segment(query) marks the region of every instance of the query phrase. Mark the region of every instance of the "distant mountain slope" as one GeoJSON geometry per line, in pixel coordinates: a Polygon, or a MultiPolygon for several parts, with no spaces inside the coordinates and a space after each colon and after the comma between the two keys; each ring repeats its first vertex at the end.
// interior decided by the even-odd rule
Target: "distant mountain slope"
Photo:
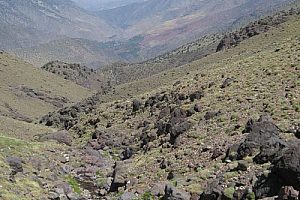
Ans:
{"type": "Polygon", "coordinates": [[[105,19],[109,23],[124,29],[123,37],[131,37],[137,34],[143,35],[144,39],[140,46],[142,46],[141,57],[145,57],[150,58],[159,54],[175,48],[196,38],[212,32],[217,32],[226,30],[242,18],[251,15],[264,15],[266,11],[271,11],[279,7],[287,4],[294,0],[276,0],[272,1],[258,0],[244,0],[240,1],[232,0],[227,1],[219,0],[188,0],[184,1],[178,0],[168,0],[164,1],[156,0],[152,0],[143,2],[131,4],[126,6],[109,10],[99,12],[98,15],[105,19]]]}
{"type": "Polygon", "coordinates": [[[102,66],[110,63],[119,62],[130,62],[139,61],[140,42],[143,38],[137,36],[130,39],[119,42],[118,41],[100,42],[79,38],[69,38],[57,40],[50,41],[50,42],[31,47],[25,48],[18,48],[9,50],[13,53],[38,67],[42,66],[49,61],[58,60],[65,62],[75,63],[79,63],[87,66],[91,68],[98,68],[102,66]]]}
{"type": "Polygon", "coordinates": [[[102,40],[106,39],[113,34],[113,29],[100,18],[76,6],[72,1],[68,0],[60,1],[62,0],[4,0],[0,2],[0,25],[1,29],[0,38],[1,41],[0,48],[5,49],[11,48],[32,46],[42,42],[47,42],[56,39],[66,37],[73,37],[97,40],[102,40]]]}
{"type": "Polygon", "coordinates": [[[222,35],[218,34],[211,35],[205,36],[193,42],[184,45],[174,50],[143,62],[130,64],[122,63],[116,63],[103,67],[98,70],[102,72],[107,75],[106,77],[110,79],[113,83],[118,84],[116,85],[130,82],[149,77],[164,71],[181,66],[185,64],[202,58],[215,52],[217,46],[220,42],[222,35]]]}
{"type": "Polygon", "coordinates": [[[76,102],[92,94],[89,90],[41,69],[36,68],[20,59],[3,52],[0,52],[0,116],[4,116],[23,121],[30,121],[48,112],[62,107],[70,103],[76,102]]]}
{"type": "Polygon", "coordinates": [[[110,9],[127,5],[132,3],[137,2],[146,1],[144,0],[73,0],[77,5],[85,9],[93,11],[105,10],[110,9]]]}

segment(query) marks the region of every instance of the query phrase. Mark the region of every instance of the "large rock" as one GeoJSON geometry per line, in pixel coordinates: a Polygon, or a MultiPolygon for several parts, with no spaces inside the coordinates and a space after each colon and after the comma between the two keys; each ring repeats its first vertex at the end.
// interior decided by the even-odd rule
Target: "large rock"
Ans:
{"type": "Polygon", "coordinates": [[[62,143],[67,145],[70,146],[71,146],[72,142],[72,139],[68,131],[64,130],[63,130],[61,131],[60,131],[52,133],[48,133],[44,135],[43,134],[40,138],[41,141],[54,140],[58,142],[58,143],[62,143]]]}
{"type": "Polygon", "coordinates": [[[216,179],[209,184],[207,186],[204,192],[201,194],[200,199],[201,200],[221,200],[222,196],[222,188],[220,186],[220,180],[218,179],[216,179]]]}
{"type": "Polygon", "coordinates": [[[128,181],[127,177],[128,178],[127,174],[129,165],[132,162],[129,160],[125,160],[127,161],[117,161],[114,168],[113,176],[113,180],[110,188],[110,192],[117,192],[119,188],[126,188],[126,185],[128,181]]]}
{"type": "Polygon", "coordinates": [[[300,190],[300,141],[298,140],[294,142],[289,146],[289,147],[282,150],[279,156],[279,158],[274,167],[272,171],[275,174],[284,181],[285,185],[290,185],[294,187],[295,189],[300,190]]]}
{"type": "Polygon", "coordinates": [[[203,96],[204,98],[204,93],[201,89],[200,91],[197,91],[189,95],[190,101],[192,101],[193,103],[193,101],[201,99],[203,96]]]}
{"type": "Polygon", "coordinates": [[[247,124],[244,132],[249,133],[246,138],[244,142],[241,143],[238,149],[237,154],[237,159],[242,159],[247,156],[252,156],[256,153],[260,153],[253,159],[257,163],[264,163],[273,160],[281,149],[287,146],[286,142],[283,141],[279,136],[279,129],[272,121],[268,116],[261,116],[258,121],[249,120],[247,124]]]}
{"type": "Polygon", "coordinates": [[[140,111],[140,109],[142,105],[142,103],[138,100],[134,99],[136,100],[133,100],[132,105],[132,110],[133,112],[137,112],[139,109],[140,111]]]}
{"type": "Polygon", "coordinates": [[[11,167],[13,175],[14,174],[16,174],[18,172],[23,172],[23,162],[24,164],[23,160],[17,157],[7,157],[6,160],[10,167],[11,167]]]}
{"type": "Polygon", "coordinates": [[[165,190],[165,194],[163,198],[161,199],[166,200],[189,200],[191,199],[191,195],[190,194],[186,192],[175,188],[175,187],[168,185],[166,185],[165,190]]]}

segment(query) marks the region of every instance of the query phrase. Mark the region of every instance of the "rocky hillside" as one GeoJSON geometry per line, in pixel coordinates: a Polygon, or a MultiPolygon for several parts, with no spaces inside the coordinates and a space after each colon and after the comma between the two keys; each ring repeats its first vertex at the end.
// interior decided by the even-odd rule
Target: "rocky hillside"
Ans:
{"type": "Polygon", "coordinates": [[[289,16],[294,15],[299,15],[300,11],[300,9],[296,7],[297,8],[292,8],[288,10],[282,11],[273,15],[269,16],[251,23],[248,25],[235,32],[232,32],[224,37],[221,41],[217,48],[217,51],[223,50],[237,45],[242,41],[257,35],[260,34],[267,32],[271,27],[275,27],[280,25],[288,20],[289,16]]]}
{"type": "MultiPolygon", "coordinates": [[[[299,49],[300,16],[297,12],[288,16],[283,23],[271,27],[266,31],[242,41],[228,49],[211,54],[183,65],[143,79],[114,86],[108,92],[99,92],[80,102],[58,109],[39,118],[36,124],[18,121],[10,116],[0,117],[0,122],[5,121],[7,126],[19,130],[12,133],[3,128],[0,132],[0,198],[5,200],[18,199],[61,199],[144,200],[185,200],[230,199],[234,200],[255,199],[299,199],[300,183],[300,148],[299,130],[300,122],[300,70],[299,49]]],[[[47,95],[53,97],[63,91],[67,92],[70,99],[74,93],[84,96],[89,96],[89,91],[44,70],[34,68],[3,52],[1,57],[2,63],[1,74],[7,73],[1,77],[4,94],[0,99],[6,99],[10,86],[22,84],[20,88],[32,97],[43,96],[39,93],[52,89],[47,95]],[[31,69],[29,77],[26,70],[31,69]]],[[[28,110],[43,109],[37,103],[45,100],[38,99],[28,110]]],[[[22,96],[16,95],[6,101],[10,104],[22,96]]],[[[71,74],[72,71],[66,68],[66,73],[71,74]]]]}
{"type": "Polygon", "coordinates": [[[145,78],[159,73],[170,69],[175,68],[199,59],[216,52],[217,45],[221,42],[222,35],[218,34],[213,34],[202,37],[190,43],[184,45],[174,50],[143,62],[131,64],[123,63],[115,63],[104,67],[99,69],[98,71],[104,74],[115,84],[119,84],[126,83],[145,78]]]}
{"type": "MultiPolygon", "coordinates": [[[[299,76],[299,37],[300,25],[299,15],[294,14],[278,27],[271,27],[269,31],[255,36],[240,43],[231,49],[216,53],[178,68],[145,79],[115,87],[114,94],[109,94],[110,100],[105,100],[106,95],[96,96],[76,105],[45,116],[39,121],[48,126],[65,128],[68,132],[56,133],[55,140],[69,144],[70,140],[63,140],[69,133],[73,138],[73,145],[66,154],[67,160],[62,160],[60,165],[71,170],[63,172],[65,179],[64,186],[58,184],[62,176],[56,178],[57,184],[50,189],[52,200],[59,196],[77,199],[81,197],[88,199],[207,199],[259,199],[269,197],[275,199],[298,198],[300,188],[299,171],[299,121],[300,117],[299,106],[300,93],[299,76]],[[124,94],[131,95],[128,99],[124,99],[124,94]],[[76,150],[72,149],[77,145],[81,147],[76,150]]],[[[21,166],[32,166],[29,162],[21,166]]],[[[17,179],[24,172],[18,172],[17,179]]],[[[52,134],[45,138],[54,138],[52,134]]]]}
{"type": "Polygon", "coordinates": [[[104,83],[105,77],[96,71],[96,70],[88,68],[79,64],[70,64],[58,61],[54,61],[46,64],[47,65],[42,66],[42,69],[62,77],[63,78],[67,80],[69,80],[77,84],[86,88],[97,90],[102,90],[108,86],[104,83]]]}
{"type": "Polygon", "coordinates": [[[27,125],[18,121],[30,122],[51,111],[56,110],[72,103],[80,101],[88,95],[93,93],[87,89],[77,85],[70,81],[65,80],[46,71],[38,69],[18,58],[1,51],[0,56],[0,102],[0,131],[1,133],[4,129],[7,134],[16,132],[16,130],[23,132],[31,131],[34,126],[29,125],[29,129],[23,129],[21,128],[27,125]]]}

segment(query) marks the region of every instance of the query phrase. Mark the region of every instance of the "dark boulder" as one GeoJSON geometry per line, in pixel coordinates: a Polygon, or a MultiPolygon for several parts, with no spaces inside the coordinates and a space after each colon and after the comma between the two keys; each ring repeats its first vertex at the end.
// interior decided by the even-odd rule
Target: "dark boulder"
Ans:
{"type": "Polygon", "coordinates": [[[133,112],[137,112],[139,109],[140,111],[140,109],[142,105],[142,103],[138,100],[134,99],[136,100],[133,100],[132,105],[132,110],[133,112]]]}
{"type": "Polygon", "coordinates": [[[253,190],[256,198],[261,199],[268,197],[276,196],[278,193],[280,189],[284,184],[281,179],[277,178],[279,177],[275,175],[271,173],[272,174],[268,174],[267,177],[264,174],[258,177],[258,179],[255,183],[253,190]]]}
{"type": "Polygon", "coordinates": [[[206,187],[206,188],[204,192],[201,194],[200,199],[201,200],[221,200],[222,196],[222,188],[220,188],[219,183],[219,181],[217,180],[212,182],[206,187]]]}
{"type": "Polygon", "coordinates": [[[221,115],[221,111],[213,111],[209,112],[206,112],[205,116],[204,114],[204,119],[207,120],[209,120],[220,115],[221,115]]]}
{"type": "Polygon", "coordinates": [[[8,157],[7,156],[6,161],[9,165],[11,167],[12,173],[17,174],[15,173],[22,172],[23,172],[23,162],[24,164],[23,160],[17,157],[8,157]]]}
{"type": "Polygon", "coordinates": [[[193,103],[193,101],[201,99],[203,96],[204,98],[204,93],[201,89],[201,91],[197,91],[189,95],[190,102],[191,100],[193,103]]]}
{"type": "Polygon", "coordinates": [[[252,119],[248,121],[244,132],[249,132],[244,142],[241,143],[238,149],[237,154],[237,159],[242,159],[247,156],[252,156],[256,152],[260,152],[254,159],[255,162],[260,163],[264,163],[270,161],[275,158],[277,153],[283,148],[287,145],[279,136],[279,131],[278,127],[274,124],[270,118],[266,116],[261,116],[257,122],[253,121],[252,119]]]}
{"type": "Polygon", "coordinates": [[[281,187],[286,186],[293,186],[296,190],[300,190],[300,141],[296,140],[296,141],[292,142],[285,148],[281,149],[278,153],[276,159],[272,160],[273,166],[269,175],[266,178],[263,174],[255,184],[255,191],[256,197],[262,198],[264,197],[277,195],[281,187]]]}
{"type": "Polygon", "coordinates": [[[185,121],[184,122],[177,124],[171,127],[170,136],[171,134],[170,142],[171,144],[175,144],[176,140],[178,137],[180,135],[184,133],[189,130],[192,126],[191,122],[185,121]]]}
{"type": "Polygon", "coordinates": [[[296,140],[298,141],[293,142],[290,146],[286,148],[281,151],[277,162],[271,172],[275,174],[279,177],[284,181],[285,185],[290,185],[294,187],[295,189],[300,190],[300,141],[296,140]]]}
{"type": "Polygon", "coordinates": [[[122,161],[123,160],[126,160],[131,158],[133,154],[133,152],[132,148],[128,147],[126,147],[122,152],[120,157],[122,161]]]}
{"type": "Polygon", "coordinates": [[[175,187],[168,185],[166,185],[165,190],[165,194],[163,198],[161,199],[166,200],[189,200],[191,199],[191,195],[190,194],[186,192],[175,188],[175,187]]]}

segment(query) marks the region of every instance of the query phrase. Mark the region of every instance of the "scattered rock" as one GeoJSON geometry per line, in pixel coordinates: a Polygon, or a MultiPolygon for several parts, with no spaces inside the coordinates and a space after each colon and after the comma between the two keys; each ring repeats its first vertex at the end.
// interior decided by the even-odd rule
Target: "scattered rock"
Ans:
{"type": "Polygon", "coordinates": [[[278,127],[274,124],[270,118],[266,116],[261,116],[258,121],[254,122],[252,119],[248,121],[244,132],[249,132],[244,142],[241,143],[238,149],[237,154],[237,159],[242,159],[247,156],[252,156],[258,150],[259,154],[255,156],[254,161],[257,163],[264,163],[269,161],[275,158],[277,154],[281,149],[287,145],[279,136],[279,131],[278,127]]]}
{"type": "Polygon", "coordinates": [[[237,170],[243,171],[247,171],[249,166],[249,163],[247,161],[242,160],[238,161],[238,163],[237,170]]]}
{"type": "Polygon", "coordinates": [[[165,189],[166,185],[165,183],[156,183],[152,188],[151,186],[150,193],[157,197],[159,196],[163,196],[164,194],[165,189]]]}
{"type": "Polygon", "coordinates": [[[165,159],[163,159],[160,164],[160,168],[162,169],[166,169],[169,165],[170,163],[165,159]]]}
{"type": "Polygon", "coordinates": [[[126,147],[121,154],[120,158],[122,159],[120,160],[126,160],[131,158],[133,154],[133,150],[129,147],[126,147]]]}
{"type": "Polygon", "coordinates": [[[212,153],[211,159],[215,159],[223,155],[223,150],[219,148],[215,148],[212,153]]]}
{"type": "Polygon", "coordinates": [[[201,200],[221,200],[222,196],[222,189],[220,188],[218,180],[215,180],[206,187],[205,191],[201,194],[200,199],[201,200]]]}
{"type": "Polygon", "coordinates": [[[194,111],[197,112],[201,112],[202,108],[200,105],[201,104],[195,104],[194,107],[194,111]]]}

